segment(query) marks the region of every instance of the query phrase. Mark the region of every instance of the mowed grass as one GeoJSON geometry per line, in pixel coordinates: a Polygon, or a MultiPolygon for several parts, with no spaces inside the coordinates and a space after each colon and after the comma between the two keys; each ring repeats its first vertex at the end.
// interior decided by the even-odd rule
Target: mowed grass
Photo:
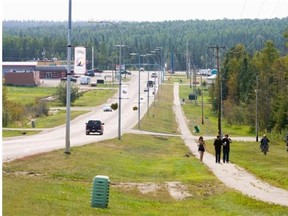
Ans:
{"type": "MultiPolygon", "coordinates": [[[[149,116],[146,114],[141,121],[140,128],[142,130],[157,132],[162,133],[181,134],[178,130],[178,126],[173,111],[173,85],[169,84],[168,85],[164,84],[160,87],[158,94],[156,96],[155,100],[152,104],[149,109],[149,116]]],[[[136,125],[135,128],[138,128],[138,125],[136,125]]]]}
{"type": "Polygon", "coordinates": [[[211,172],[208,168],[193,157],[186,157],[187,148],[179,137],[171,137],[125,134],[120,141],[116,139],[108,140],[79,147],[72,148],[70,155],[63,154],[63,150],[32,156],[3,164],[3,215],[169,215],[277,215],[287,215],[287,208],[256,201],[241,194],[225,187],[211,172]],[[108,208],[92,208],[90,202],[93,178],[97,175],[107,175],[110,179],[110,187],[108,208]],[[167,188],[167,182],[176,182],[180,182],[185,188],[185,192],[190,195],[186,199],[178,200],[171,196],[167,188]],[[147,188],[155,184],[157,188],[147,193],[143,193],[134,183],[141,183],[147,188]]]}
{"type": "MultiPolygon", "coordinates": [[[[187,149],[180,137],[153,136],[129,134],[124,134],[121,140],[113,139],[78,147],[71,148],[71,155],[64,154],[62,150],[52,152],[29,157],[3,164],[3,215],[149,215],[226,215],[288,215],[288,208],[257,201],[225,187],[211,172],[208,168],[193,157],[186,157],[187,149]],[[111,181],[108,209],[92,208],[90,202],[93,177],[97,175],[108,175],[111,181]],[[170,195],[167,189],[167,182],[179,181],[186,187],[185,191],[191,195],[183,200],[177,200],[170,195]],[[134,183],[143,183],[147,188],[155,184],[159,187],[144,194],[134,183]]],[[[233,142],[231,153],[231,161],[250,170],[257,169],[256,174],[265,180],[286,188],[285,180],[277,181],[277,179],[284,179],[287,174],[285,170],[285,163],[274,172],[269,171],[285,160],[285,155],[277,156],[282,151],[279,143],[279,151],[274,153],[274,145],[266,157],[257,153],[258,144],[253,146],[254,152],[249,149],[254,143],[233,142]],[[264,159],[268,161],[263,164],[264,159]]],[[[173,100],[173,85],[167,85],[165,91],[161,91],[157,103],[162,103],[162,98],[165,102],[173,100]],[[170,97],[164,96],[166,92],[170,97]]],[[[169,117],[160,132],[173,132],[174,117],[169,117]]],[[[151,130],[162,124],[163,119],[159,119],[150,126],[151,130]]],[[[170,111],[165,111],[167,116],[173,116],[173,107],[163,106],[170,111]]],[[[212,142],[207,140],[208,149],[213,154],[212,142]]]]}

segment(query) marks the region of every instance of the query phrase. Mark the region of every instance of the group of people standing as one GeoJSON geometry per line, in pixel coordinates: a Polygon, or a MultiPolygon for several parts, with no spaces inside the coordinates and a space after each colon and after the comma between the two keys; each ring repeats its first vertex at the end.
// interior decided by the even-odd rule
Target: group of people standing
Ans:
{"type": "Polygon", "coordinates": [[[215,141],[214,140],[214,145],[215,153],[216,163],[220,163],[221,154],[222,148],[223,150],[223,163],[229,163],[230,144],[231,142],[232,144],[232,140],[230,139],[228,134],[225,134],[224,138],[222,140],[220,135],[217,135],[217,137],[215,141]]]}
{"type": "MultiPolygon", "coordinates": [[[[222,150],[223,152],[223,163],[229,163],[230,144],[232,143],[232,140],[230,139],[228,134],[226,134],[222,140],[221,135],[217,135],[217,137],[214,142],[214,146],[215,152],[216,163],[220,163],[221,155],[222,150]]],[[[204,153],[206,148],[205,146],[205,142],[202,136],[200,136],[198,140],[198,149],[200,156],[200,160],[202,163],[204,153]]]]}

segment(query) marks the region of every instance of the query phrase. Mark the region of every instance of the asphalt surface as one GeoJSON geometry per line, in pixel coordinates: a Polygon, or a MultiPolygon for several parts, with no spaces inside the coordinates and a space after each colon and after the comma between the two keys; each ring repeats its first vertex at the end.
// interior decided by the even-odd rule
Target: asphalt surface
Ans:
{"type": "MultiPolygon", "coordinates": [[[[88,108],[91,111],[70,121],[70,133],[66,132],[66,125],[62,125],[58,127],[46,129],[39,133],[34,135],[9,138],[4,138],[2,141],[2,158],[3,162],[11,161],[23,157],[50,151],[66,148],[68,142],[69,144],[69,148],[108,139],[119,137],[119,126],[118,110],[111,112],[103,112],[103,105],[100,106],[88,108]],[[98,119],[104,122],[104,134],[102,135],[90,134],[92,135],[86,135],[85,130],[85,123],[91,119],[98,119]]],[[[138,92],[139,82],[139,74],[135,72],[129,77],[129,82],[122,81],[122,86],[126,88],[127,92],[127,96],[121,100],[121,106],[120,137],[125,131],[129,130],[137,124],[138,120],[138,111],[133,111],[133,107],[138,106],[139,90],[138,92]]],[[[140,97],[142,98],[140,102],[140,118],[142,118],[146,112],[148,107],[148,103],[147,92],[143,92],[148,78],[147,72],[143,72],[140,77],[140,97]]],[[[105,104],[119,103],[119,95],[117,92],[115,96],[105,102],[105,104]]],[[[150,91],[149,104],[153,102],[152,88],[150,91]]],[[[36,130],[37,128],[37,119],[36,121],[36,130]]],[[[49,81],[45,81],[46,85],[49,81]]]]}

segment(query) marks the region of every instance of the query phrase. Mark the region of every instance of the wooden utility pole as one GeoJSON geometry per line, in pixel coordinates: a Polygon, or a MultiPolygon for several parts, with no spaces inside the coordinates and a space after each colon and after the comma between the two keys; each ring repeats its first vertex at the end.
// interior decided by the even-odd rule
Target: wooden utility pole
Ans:
{"type": "Polygon", "coordinates": [[[222,123],[221,125],[222,117],[222,76],[220,72],[219,50],[224,48],[226,47],[221,47],[218,45],[217,45],[213,47],[208,47],[211,49],[216,49],[216,54],[217,68],[218,86],[218,91],[219,89],[218,96],[218,134],[222,136],[222,123]]]}

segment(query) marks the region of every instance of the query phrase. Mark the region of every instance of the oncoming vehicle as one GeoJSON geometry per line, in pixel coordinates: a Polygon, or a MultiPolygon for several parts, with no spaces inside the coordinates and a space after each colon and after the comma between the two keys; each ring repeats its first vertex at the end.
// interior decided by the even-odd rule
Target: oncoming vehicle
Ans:
{"type": "Polygon", "coordinates": [[[86,124],[86,135],[89,135],[91,133],[100,133],[98,134],[103,135],[104,129],[103,125],[105,124],[103,123],[99,120],[89,120],[86,124]]]}
{"type": "MultiPolygon", "coordinates": [[[[72,76],[71,75],[70,80],[73,82],[77,82],[77,78],[72,76]]],[[[61,81],[67,81],[67,77],[63,77],[62,76],[61,81]]]]}
{"type": "Polygon", "coordinates": [[[106,104],[103,108],[103,112],[112,112],[112,110],[111,106],[107,105],[106,104]]]}

